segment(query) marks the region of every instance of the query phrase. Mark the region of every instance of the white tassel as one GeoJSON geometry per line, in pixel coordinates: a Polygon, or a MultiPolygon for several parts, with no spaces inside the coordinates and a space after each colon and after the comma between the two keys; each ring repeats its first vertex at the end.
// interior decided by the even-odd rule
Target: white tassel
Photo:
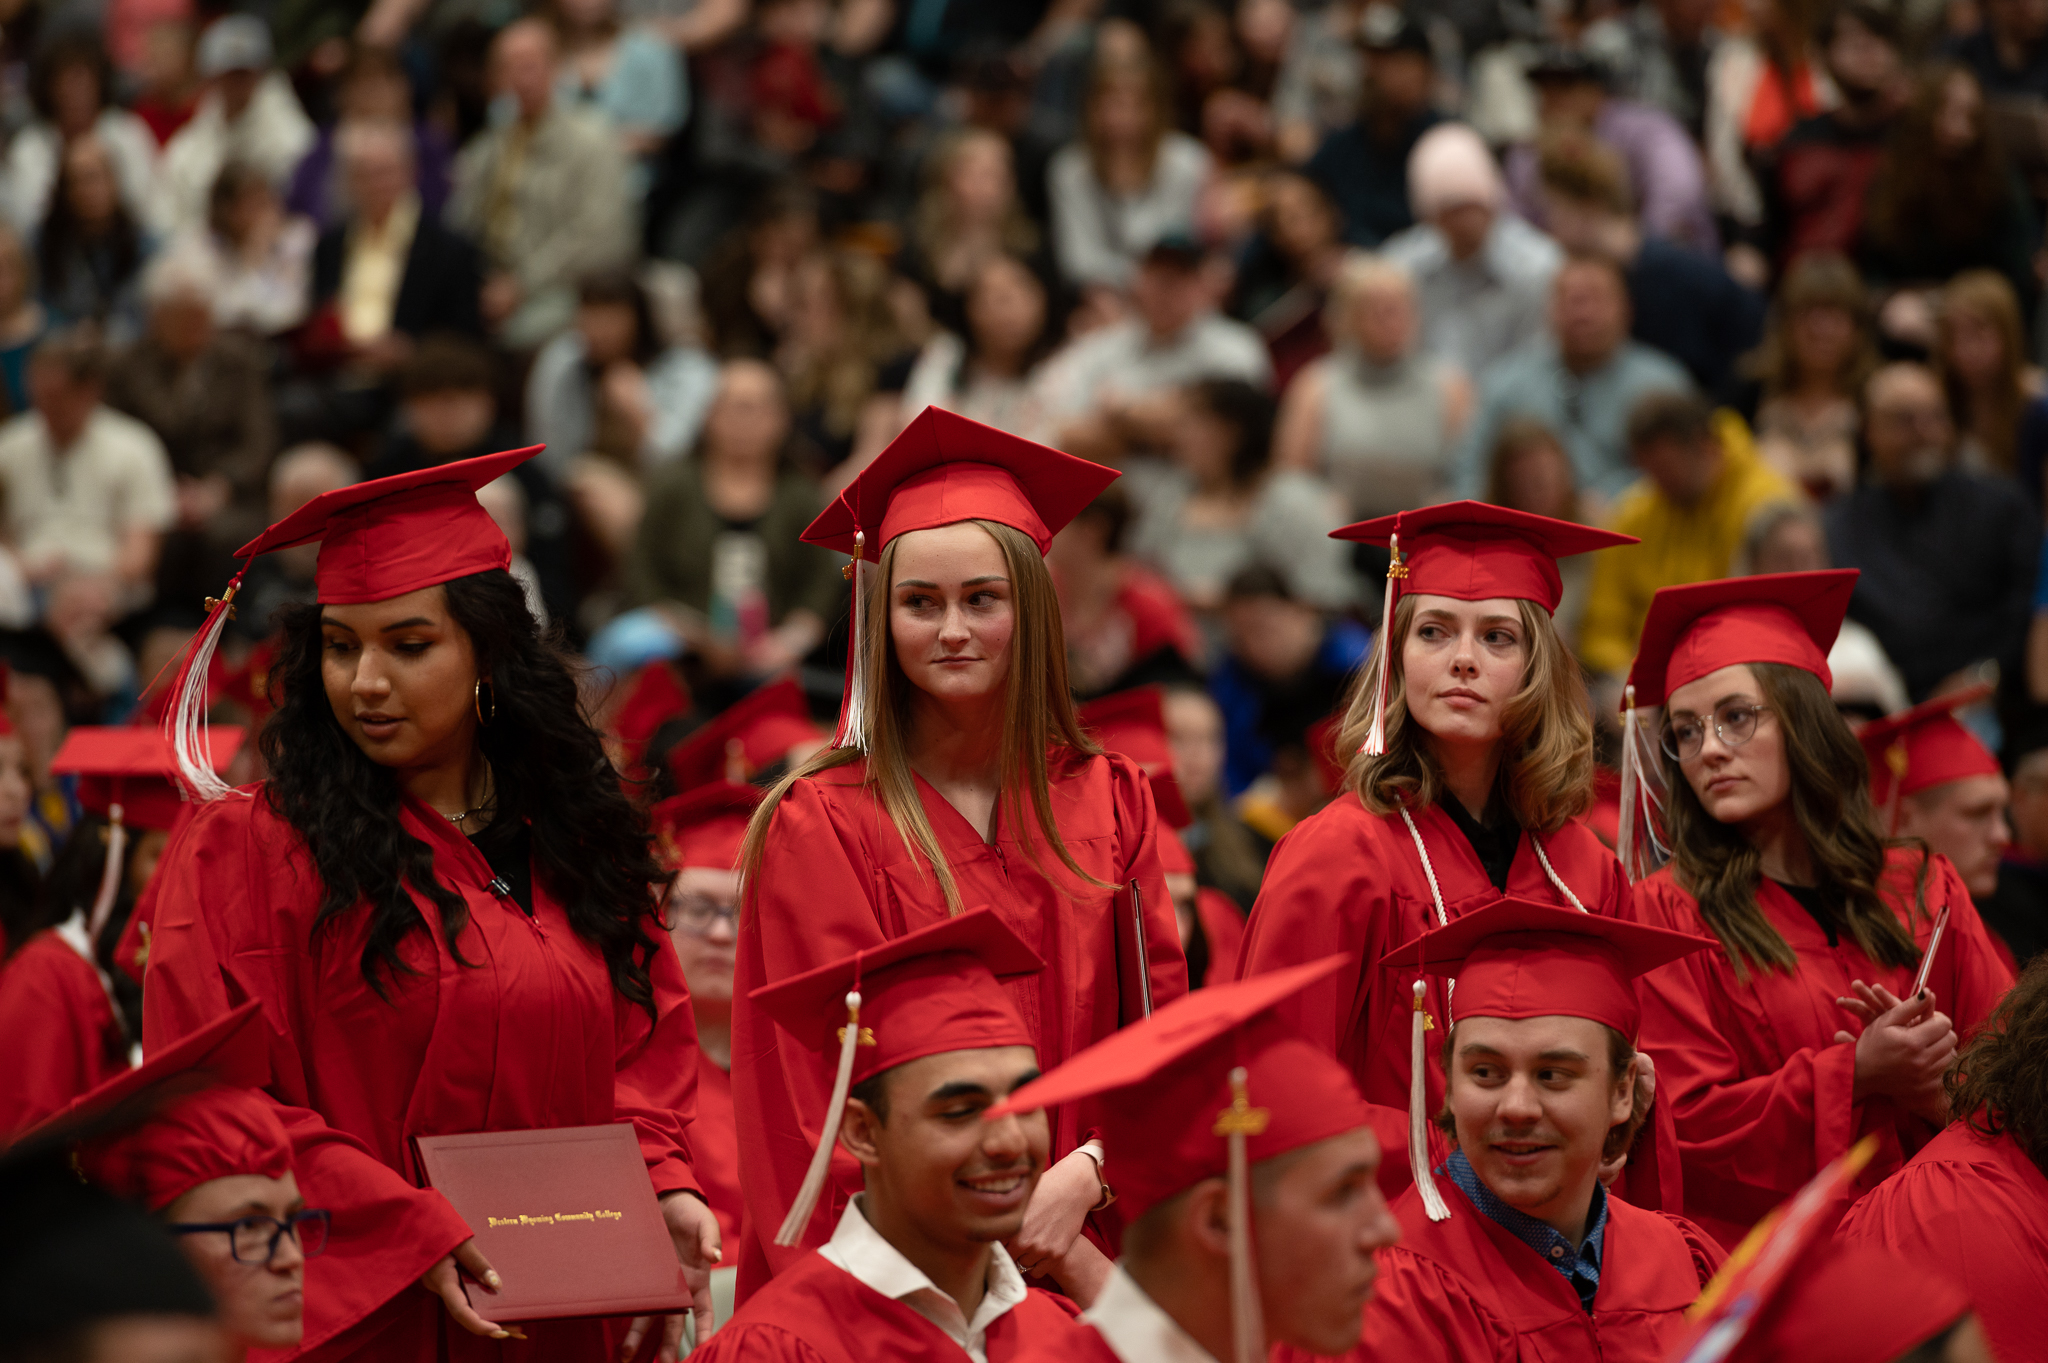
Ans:
{"type": "Polygon", "coordinates": [[[1262,1363],[1268,1353],[1259,1293],[1253,1263],[1247,1137],[1263,1133],[1270,1119],[1269,1110],[1249,1106],[1246,1068],[1238,1066],[1228,1076],[1233,1092],[1232,1105],[1219,1116],[1213,1132],[1226,1137],[1228,1154],[1227,1195],[1230,1299],[1234,1363],[1262,1363]]]}
{"type": "Polygon", "coordinates": [[[1426,983],[1418,978],[1413,987],[1414,1000],[1411,1018],[1411,1076],[1409,1100],[1409,1157],[1414,1181],[1429,1219],[1440,1222],[1449,1219],[1450,1211],[1436,1186],[1429,1164],[1429,1149],[1426,1131],[1426,1056],[1425,1033],[1431,1025],[1425,1005],[1426,983]]]}
{"type": "Polygon", "coordinates": [[[1658,830],[1662,811],[1659,781],[1651,776],[1654,754],[1645,755],[1653,742],[1650,727],[1636,706],[1634,686],[1625,687],[1625,698],[1619,818],[1617,832],[1617,856],[1631,884],[1642,880],[1659,868],[1668,855],[1658,830]]]}
{"type": "Polygon", "coordinates": [[[231,788],[214,769],[208,737],[208,673],[223,630],[232,614],[232,603],[243,577],[239,572],[220,599],[208,601],[209,612],[174,683],[174,701],[166,716],[164,731],[173,747],[181,783],[188,796],[206,802],[228,795],[231,788]]]}
{"type": "Polygon", "coordinates": [[[123,805],[115,803],[110,806],[105,865],[87,927],[87,941],[96,943],[110,916],[117,896],[125,860],[126,840],[123,805]]]}
{"type": "Polygon", "coordinates": [[[841,1033],[841,1049],[831,1098],[821,1126],[821,1134],[808,1169],[794,1201],[775,1238],[777,1246],[790,1247],[800,1242],[824,1188],[833,1150],[837,1142],[844,1107],[849,1095],[856,1051],[860,1041],[859,1012],[862,997],[857,990],[846,994],[848,1021],[841,1033]]]}
{"type": "Polygon", "coordinates": [[[1371,720],[1367,735],[1360,750],[1362,755],[1376,757],[1385,754],[1385,710],[1389,688],[1390,657],[1395,645],[1392,635],[1394,614],[1399,581],[1408,577],[1408,570],[1401,558],[1397,532],[1390,535],[1390,560],[1383,600],[1383,608],[1373,686],[1371,720]]]}
{"type": "Polygon", "coordinates": [[[849,676],[841,719],[833,747],[867,751],[869,739],[867,710],[869,683],[867,660],[872,626],[868,599],[873,569],[865,557],[865,534],[857,530],[855,538],[855,557],[849,566],[852,585],[851,624],[847,665],[849,676]]]}

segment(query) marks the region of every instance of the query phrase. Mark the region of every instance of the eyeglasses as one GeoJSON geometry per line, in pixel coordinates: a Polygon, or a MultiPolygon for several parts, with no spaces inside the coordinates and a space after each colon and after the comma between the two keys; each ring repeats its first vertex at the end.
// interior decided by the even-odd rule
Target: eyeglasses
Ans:
{"type": "Polygon", "coordinates": [[[708,936],[716,924],[722,921],[727,931],[736,931],[736,908],[720,905],[702,894],[678,892],[671,901],[670,926],[698,937],[708,936]]]}
{"type": "Polygon", "coordinates": [[[232,1258],[241,1263],[269,1265],[284,1237],[289,1234],[296,1240],[304,1257],[317,1257],[324,1249],[330,1227],[331,1213],[324,1209],[307,1209],[292,1213],[282,1221],[266,1215],[248,1216],[232,1222],[170,1224],[167,1229],[178,1235],[218,1232],[228,1234],[232,1258]]]}
{"type": "MultiPolygon", "coordinates": [[[[1755,734],[1759,715],[1769,712],[1769,706],[1729,701],[1714,712],[1710,720],[1716,736],[1724,746],[1732,749],[1747,743],[1755,734]]],[[[1690,714],[1680,714],[1667,723],[1662,736],[1662,747],[1667,755],[1679,761],[1688,761],[1698,756],[1703,747],[1708,721],[1690,714]]]]}

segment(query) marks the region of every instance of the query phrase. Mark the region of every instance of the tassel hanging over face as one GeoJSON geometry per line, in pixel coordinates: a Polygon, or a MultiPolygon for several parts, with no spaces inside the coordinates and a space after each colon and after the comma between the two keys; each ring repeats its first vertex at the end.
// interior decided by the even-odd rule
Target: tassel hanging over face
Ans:
{"type": "Polygon", "coordinates": [[[1425,1034],[1432,1026],[1425,1004],[1426,983],[1418,978],[1413,987],[1414,1000],[1411,1018],[1411,1071],[1408,1146],[1412,1174],[1427,1215],[1432,1222],[1449,1219],[1450,1211],[1436,1185],[1430,1168],[1429,1149],[1426,1131],[1426,1053],[1425,1034]]]}
{"type": "Polygon", "coordinates": [[[846,994],[847,1023],[840,1033],[841,1047],[832,1094],[822,1121],[819,1140],[799,1191],[775,1238],[776,1245],[787,1247],[798,1244],[822,1194],[850,1088],[856,1053],[861,1037],[859,1018],[861,996],[857,989],[846,994]]]}
{"type": "Polygon", "coordinates": [[[1213,1132],[1227,1139],[1228,1163],[1227,1184],[1228,1236],[1232,1333],[1235,1363],[1261,1363],[1267,1353],[1261,1302],[1253,1264],[1247,1137],[1263,1133],[1270,1120],[1269,1110],[1249,1105],[1246,1068],[1240,1066],[1231,1070],[1232,1105],[1218,1116],[1213,1132]]]}
{"type": "Polygon", "coordinates": [[[1392,636],[1394,613],[1400,583],[1410,573],[1401,556],[1398,533],[1393,533],[1389,539],[1390,558],[1385,589],[1372,695],[1371,723],[1360,751],[1365,756],[1380,756],[1385,754],[1385,711],[1389,689],[1390,658],[1397,644],[1392,636]]]}

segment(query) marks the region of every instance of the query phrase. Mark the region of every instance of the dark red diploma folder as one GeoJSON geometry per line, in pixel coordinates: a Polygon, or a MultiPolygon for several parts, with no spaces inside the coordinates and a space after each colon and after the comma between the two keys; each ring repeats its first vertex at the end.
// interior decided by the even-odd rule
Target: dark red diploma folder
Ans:
{"type": "Polygon", "coordinates": [[[692,1303],[631,1123],[579,1127],[419,1137],[414,1141],[428,1184],[446,1197],[475,1233],[476,1244],[502,1279],[497,1295],[467,1280],[464,1285],[475,1308],[489,1320],[506,1321],[680,1312],[692,1303]]]}

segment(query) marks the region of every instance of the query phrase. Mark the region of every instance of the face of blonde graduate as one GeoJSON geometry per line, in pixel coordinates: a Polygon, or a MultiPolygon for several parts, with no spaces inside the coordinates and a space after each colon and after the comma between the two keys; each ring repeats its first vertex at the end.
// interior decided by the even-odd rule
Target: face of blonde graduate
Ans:
{"type": "Polygon", "coordinates": [[[475,691],[478,675],[472,641],[448,611],[443,587],[437,585],[378,603],[323,606],[321,617],[323,641],[322,678],[329,702],[342,729],[373,762],[402,770],[432,769],[465,761],[473,746],[476,726],[475,691]]]}
{"type": "Polygon", "coordinates": [[[1370,1128],[1359,1128],[1277,1158],[1274,1171],[1255,1170],[1253,1178],[1256,1257],[1265,1325],[1269,1339],[1322,1355],[1341,1355],[1357,1343],[1377,1272],[1375,1253],[1399,1241],[1400,1228],[1377,1185],[1380,1149],[1370,1128]]]}
{"type": "MultiPolygon", "coordinates": [[[[305,1262],[296,1234],[284,1234],[268,1264],[235,1259],[228,1233],[201,1232],[178,1236],[183,1251],[201,1275],[220,1310],[220,1325],[232,1340],[247,1347],[282,1348],[294,1346],[302,1339],[305,1262]]],[[[268,1217],[281,1221],[304,1206],[292,1173],[278,1179],[252,1174],[209,1180],[184,1194],[168,1207],[165,1219],[172,1223],[227,1223],[247,1217],[268,1217]]]]}
{"type": "Polygon", "coordinates": [[[1780,808],[1790,797],[1791,774],[1778,717],[1768,709],[1755,714],[1751,736],[1731,745],[1746,710],[1766,704],[1760,685],[1749,666],[1737,664],[1716,671],[1672,691],[1666,703],[1665,741],[1678,746],[1680,770],[1706,813],[1720,823],[1743,826],[1780,808]]]}
{"type": "Polygon", "coordinates": [[[1015,623],[1014,591],[1004,554],[992,535],[970,521],[902,534],[893,542],[894,558],[889,603],[889,623],[896,660],[908,679],[923,693],[944,705],[972,705],[1000,701],[1009,671],[1015,623]]]}
{"type": "Polygon", "coordinates": [[[1518,603],[1510,598],[1467,601],[1427,594],[1415,596],[1415,616],[1401,650],[1406,706],[1411,717],[1437,743],[1469,748],[1500,741],[1506,704],[1521,688],[1532,648],[1518,603]]]}

